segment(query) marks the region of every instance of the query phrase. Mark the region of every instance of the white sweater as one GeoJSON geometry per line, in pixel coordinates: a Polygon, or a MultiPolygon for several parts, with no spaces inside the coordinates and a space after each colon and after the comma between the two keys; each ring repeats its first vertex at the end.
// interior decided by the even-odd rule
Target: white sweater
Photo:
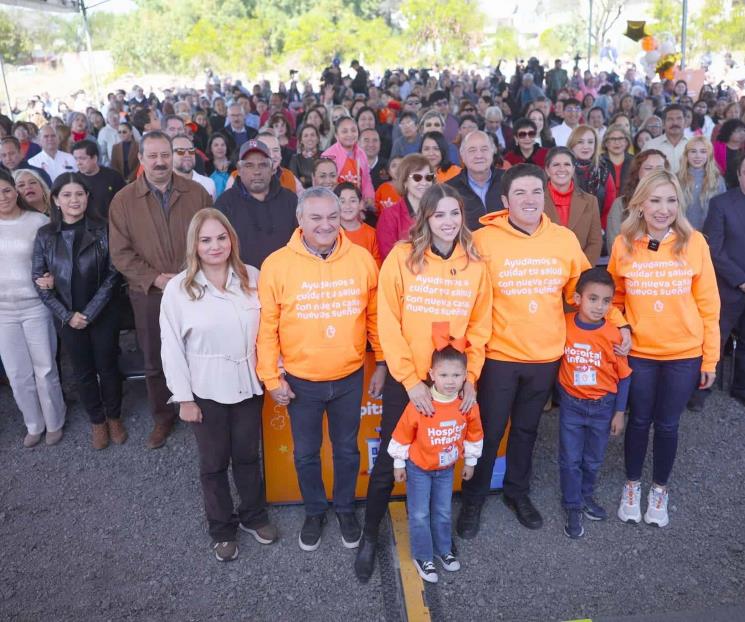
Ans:
{"type": "MultiPolygon", "coordinates": [[[[204,288],[204,295],[199,300],[191,300],[182,286],[186,273],[182,272],[173,278],[165,288],[160,309],[161,359],[168,387],[172,394],[171,402],[194,401],[194,395],[224,404],[234,404],[264,393],[256,373],[256,343],[259,321],[260,305],[257,292],[246,293],[241,290],[238,276],[230,269],[225,293],[218,291],[199,271],[194,280],[204,288]]],[[[251,286],[256,287],[259,274],[255,267],[247,266],[251,286]]]]}
{"type": "Polygon", "coordinates": [[[20,217],[13,220],[6,220],[0,219],[0,311],[12,311],[28,309],[42,303],[34,287],[32,279],[32,256],[35,238],[38,229],[49,222],[47,216],[34,211],[23,211],[20,217]]]}

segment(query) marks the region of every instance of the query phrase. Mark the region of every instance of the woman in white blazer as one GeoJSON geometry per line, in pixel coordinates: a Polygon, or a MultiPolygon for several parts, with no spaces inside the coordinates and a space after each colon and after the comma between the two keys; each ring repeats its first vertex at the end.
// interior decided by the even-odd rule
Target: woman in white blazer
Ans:
{"type": "Polygon", "coordinates": [[[215,555],[219,561],[230,561],[238,556],[237,533],[238,526],[263,544],[270,544],[277,539],[277,529],[268,521],[259,454],[263,392],[256,371],[256,344],[260,306],[257,293],[258,269],[241,263],[236,233],[224,215],[215,209],[207,208],[195,214],[187,234],[186,269],[171,279],[164,291],[160,317],[163,368],[172,397],[170,401],[179,404],[181,419],[189,423],[196,437],[200,461],[200,476],[209,530],[215,555]],[[240,499],[236,525],[227,471],[232,461],[233,476],[240,499]]]}

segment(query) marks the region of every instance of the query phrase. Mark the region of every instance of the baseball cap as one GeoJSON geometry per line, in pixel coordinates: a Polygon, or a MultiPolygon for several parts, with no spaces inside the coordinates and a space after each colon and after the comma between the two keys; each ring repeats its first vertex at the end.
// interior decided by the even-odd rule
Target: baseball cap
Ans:
{"type": "Polygon", "coordinates": [[[261,141],[252,139],[244,143],[239,150],[239,159],[243,159],[247,154],[254,152],[259,153],[268,158],[272,158],[270,152],[267,146],[261,141]]]}

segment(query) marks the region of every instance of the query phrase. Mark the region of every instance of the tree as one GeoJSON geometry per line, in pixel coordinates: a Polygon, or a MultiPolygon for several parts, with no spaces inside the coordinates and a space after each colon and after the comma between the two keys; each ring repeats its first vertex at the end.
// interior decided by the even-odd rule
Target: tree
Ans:
{"type": "Polygon", "coordinates": [[[592,4],[593,10],[591,45],[594,53],[597,53],[600,47],[604,45],[607,36],[621,15],[625,4],[625,0],[594,0],[592,4]]]}
{"type": "Polygon", "coordinates": [[[680,42],[681,27],[682,21],[682,7],[680,2],[671,2],[668,0],[654,0],[652,6],[652,16],[654,21],[650,25],[650,31],[655,35],[669,34],[678,42],[680,42]]]}
{"type": "Polygon", "coordinates": [[[518,40],[516,31],[512,28],[500,25],[492,36],[492,42],[489,51],[492,56],[493,64],[497,64],[499,60],[503,58],[511,60],[520,54],[520,46],[518,40]]]}
{"type": "Polygon", "coordinates": [[[11,14],[3,11],[0,15],[4,17],[0,21],[0,55],[2,55],[5,61],[11,64],[20,64],[26,62],[30,59],[32,48],[32,44],[28,36],[26,31],[15,17],[11,14]]]}
{"type": "Polygon", "coordinates": [[[465,60],[469,61],[474,59],[483,38],[483,24],[486,18],[475,0],[404,0],[401,6],[401,12],[404,22],[405,40],[410,51],[410,59],[422,62],[446,65],[465,60]]]}
{"type": "Polygon", "coordinates": [[[586,45],[586,26],[581,20],[576,19],[572,22],[558,25],[544,30],[539,36],[539,42],[540,48],[543,53],[555,58],[568,57],[572,57],[583,50],[586,45]]]}

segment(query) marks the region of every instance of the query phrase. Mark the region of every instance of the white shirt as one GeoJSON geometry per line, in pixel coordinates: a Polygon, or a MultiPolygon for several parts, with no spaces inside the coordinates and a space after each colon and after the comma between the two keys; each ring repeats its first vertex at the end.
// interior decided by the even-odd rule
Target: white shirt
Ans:
{"type": "MultiPolygon", "coordinates": [[[[186,272],[182,272],[170,280],[164,291],[160,311],[161,357],[167,385],[172,394],[171,402],[194,401],[194,395],[224,404],[234,404],[264,393],[256,372],[256,343],[259,325],[260,305],[257,290],[247,294],[241,290],[239,277],[230,268],[225,292],[221,292],[210,283],[200,270],[194,279],[203,289],[203,297],[193,301],[182,287],[186,272]]],[[[251,266],[247,266],[251,287],[256,288],[260,271],[251,266]]]]}
{"type": "Polygon", "coordinates": [[[572,130],[566,123],[567,122],[563,122],[559,125],[551,128],[552,135],[557,147],[565,147],[572,130]]]}
{"type": "Polygon", "coordinates": [[[651,149],[656,149],[662,152],[666,157],[668,161],[671,173],[676,174],[678,173],[684,150],[688,140],[685,136],[681,137],[677,145],[673,145],[668,139],[666,135],[662,134],[656,138],[649,139],[645,145],[643,151],[651,149]]]}
{"type": "Polygon", "coordinates": [[[44,170],[49,176],[52,182],[60,175],[66,172],[77,172],[78,168],[74,158],[71,154],[58,150],[53,158],[44,151],[42,151],[28,160],[31,165],[44,170]]]}
{"type": "Polygon", "coordinates": [[[200,174],[193,170],[191,176],[192,181],[199,183],[210,195],[214,203],[216,199],[216,187],[214,182],[211,178],[204,176],[200,174]]]}
{"type": "Polygon", "coordinates": [[[122,141],[118,133],[118,130],[108,124],[103,128],[101,129],[98,135],[98,143],[100,150],[100,159],[99,164],[106,166],[110,165],[113,146],[122,141]]]}

